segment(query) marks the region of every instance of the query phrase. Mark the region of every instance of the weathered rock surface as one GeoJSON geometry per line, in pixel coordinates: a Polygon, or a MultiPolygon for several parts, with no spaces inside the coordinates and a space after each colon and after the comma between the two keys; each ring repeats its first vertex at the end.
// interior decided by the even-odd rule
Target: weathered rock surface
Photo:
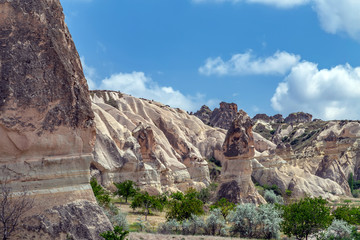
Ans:
{"type": "Polygon", "coordinates": [[[94,153],[95,160],[92,164],[92,172],[106,187],[111,187],[112,183],[129,179],[134,181],[142,188],[152,193],[157,193],[165,191],[185,190],[190,187],[201,188],[210,183],[209,171],[206,159],[213,157],[215,153],[220,151],[224,140],[226,131],[221,129],[208,126],[204,124],[196,117],[188,114],[180,109],[174,109],[157,102],[144,99],[139,99],[128,95],[110,91],[92,91],[93,108],[95,115],[97,138],[94,153]]]}
{"type": "MultiPolygon", "coordinates": [[[[340,195],[351,195],[347,180],[350,173],[354,173],[355,178],[359,179],[359,139],[360,123],[356,121],[324,121],[319,120],[310,122],[298,122],[294,121],[290,124],[284,123],[280,124],[264,124],[264,122],[256,122],[256,125],[262,124],[264,128],[275,132],[271,137],[271,141],[277,146],[273,150],[259,154],[257,158],[258,162],[254,168],[253,177],[262,184],[266,183],[275,184],[275,182],[283,182],[278,186],[282,186],[282,191],[288,190],[297,189],[294,193],[294,197],[303,197],[305,194],[317,196],[325,196],[329,198],[335,198],[340,195]]],[[[260,134],[264,135],[264,131],[260,134]]]]}
{"type": "Polygon", "coordinates": [[[103,213],[97,204],[87,201],[77,201],[61,206],[56,206],[50,209],[48,209],[42,214],[26,218],[22,223],[24,226],[21,232],[17,235],[17,239],[35,239],[39,240],[58,239],[76,239],[80,240],[97,239],[102,239],[99,234],[106,231],[111,230],[111,224],[107,218],[103,217],[103,213]]]}
{"type": "Polygon", "coordinates": [[[212,112],[208,107],[204,105],[200,110],[193,114],[196,116],[201,119],[204,123],[211,126],[216,127],[222,128],[227,130],[231,126],[232,122],[234,119],[238,110],[237,104],[233,103],[220,102],[220,108],[216,108],[212,112]]]}
{"type": "Polygon", "coordinates": [[[240,110],[237,114],[236,117],[227,133],[223,146],[221,160],[223,168],[221,174],[221,184],[218,193],[218,198],[225,197],[231,201],[236,202],[241,202],[264,203],[265,201],[258,193],[251,179],[252,171],[252,159],[254,158],[255,154],[254,140],[252,132],[252,122],[249,116],[244,111],[240,110]]]}
{"type": "MultiPolygon", "coordinates": [[[[92,150],[95,139],[95,130],[93,122],[94,115],[91,109],[91,103],[87,85],[79,58],[70,34],[65,24],[61,6],[59,0],[27,0],[0,0],[0,178],[7,177],[14,192],[22,191],[22,187],[26,187],[35,198],[35,207],[32,212],[43,214],[46,209],[65,206],[76,200],[82,200],[96,203],[89,182],[89,167],[92,160],[92,150]]],[[[64,219],[55,218],[53,224],[62,224],[64,219]]],[[[96,225],[89,225],[88,228],[96,228],[96,225]]],[[[98,212],[99,217],[105,217],[102,213],[98,212]]]]}

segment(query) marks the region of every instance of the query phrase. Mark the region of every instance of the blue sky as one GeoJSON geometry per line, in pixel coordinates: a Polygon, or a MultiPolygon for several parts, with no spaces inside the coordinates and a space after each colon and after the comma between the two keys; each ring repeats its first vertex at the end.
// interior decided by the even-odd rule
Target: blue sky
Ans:
{"type": "Polygon", "coordinates": [[[313,114],[315,118],[330,119],[360,119],[360,13],[360,1],[354,0],[158,0],[61,0],[66,17],[66,21],[82,60],[84,71],[91,89],[117,90],[134,96],[157,100],[173,107],[179,107],[189,111],[195,111],[205,104],[212,108],[217,107],[220,101],[233,102],[253,116],[257,113],[265,113],[271,115],[278,113],[286,115],[292,112],[303,111],[313,114]]]}

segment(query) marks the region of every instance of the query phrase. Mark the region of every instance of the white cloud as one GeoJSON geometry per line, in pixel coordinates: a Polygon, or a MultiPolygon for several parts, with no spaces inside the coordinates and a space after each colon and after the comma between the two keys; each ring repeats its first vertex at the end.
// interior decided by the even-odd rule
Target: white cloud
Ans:
{"type": "MultiPolygon", "coordinates": [[[[161,102],[161,103],[169,105],[172,107],[176,107],[181,108],[188,111],[195,111],[199,109],[203,105],[206,100],[204,95],[198,94],[195,96],[186,96],[179,91],[175,90],[171,87],[167,86],[159,86],[157,82],[153,81],[151,78],[146,76],[143,72],[134,72],[130,73],[121,73],[115,74],[103,80],[99,88],[102,89],[120,91],[124,93],[130,94],[136,97],[140,97],[161,102]]],[[[208,100],[208,104],[214,105],[213,100],[208,100]]]]}
{"type": "Polygon", "coordinates": [[[268,5],[280,8],[290,8],[295,7],[301,5],[307,4],[310,0],[191,0],[195,3],[223,3],[227,2],[234,3],[244,2],[249,3],[256,3],[268,5]]]}
{"type": "Polygon", "coordinates": [[[319,118],[326,120],[335,119],[360,119],[360,105],[356,104],[360,99],[360,67],[354,68],[348,64],[344,65],[339,65],[330,69],[318,69],[316,64],[309,62],[303,62],[292,68],[290,73],[283,82],[279,84],[274,95],[271,100],[272,106],[274,109],[284,114],[292,112],[301,111],[308,112],[319,118]]]}
{"type": "Polygon", "coordinates": [[[258,3],[273,6],[280,8],[290,8],[302,5],[304,5],[310,2],[310,0],[246,0],[246,2],[251,3],[258,3]]]}
{"type": "Polygon", "coordinates": [[[203,66],[199,68],[199,73],[206,75],[251,75],[274,74],[278,74],[283,75],[287,73],[291,68],[299,62],[300,56],[284,52],[277,51],[274,55],[266,58],[257,58],[253,55],[251,51],[241,54],[234,54],[230,60],[226,61],[219,57],[215,58],[208,58],[203,66]]]}
{"type": "Polygon", "coordinates": [[[96,70],[93,68],[86,65],[85,61],[85,57],[81,56],[83,57],[80,58],[84,73],[86,79],[89,87],[89,89],[93,90],[96,89],[96,84],[94,78],[95,80],[96,74],[96,70]]]}
{"type": "Polygon", "coordinates": [[[340,33],[344,32],[354,39],[360,39],[360,13],[360,0],[314,0],[314,9],[317,13],[322,27],[325,31],[333,34],[340,33]]]}
{"type": "Polygon", "coordinates": [[[271,6],[279,8],[286,9],[308,4],[312,6],[314,10],[317,14],[322,27],[326,32],[334,34],[345,33],[354,39],[360,40],[360,13],[360,0],[192,0],[192,2],[197,3],[223,3],[227,2],[236,3],[243,2],[251,4],[257,3],[271,6]]]}

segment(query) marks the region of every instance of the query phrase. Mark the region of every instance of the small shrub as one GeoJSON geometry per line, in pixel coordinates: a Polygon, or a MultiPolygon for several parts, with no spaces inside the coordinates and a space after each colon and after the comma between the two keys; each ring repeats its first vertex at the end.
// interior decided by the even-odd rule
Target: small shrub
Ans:
{"type": "Polygon", "coordinates": [[[226,218],[231,211],[235,208],[235,204],[231,202],[230,202],[225,198],[221,198],[220,200],[210,206],[211,211],[212,210],[217,208],[221,210],[222,215],[226,220],[226,218]]]}
{"type": "Polygon", "coordinates": [[[221,212],[221,210],[216,208],[216,209],[211,210],[210,214],[206,220],[205,225],[205,229],[207,234],[215,236],[216,235],[224,234],[222,230],[226,228],[225,220],[221,212]]]}
{"type": "Polygon", "coordinates": [[[330,239],[335,240],[341,240],[346,239],[351,237],[352,231],[352,226],[350,225],[346,222],[342,220],[339,220],[335,219],[325,232],[321,234],[320,240],[321,239],[326,240],[330,239]]]}
{"type": "Polygon", "coordinates": [[[107,231],[100,234],[100,236],[104,238],[106,240],[124,240],[126,236],[127,236],[129,232],[125,230],[122,229],[124,228],[117,226],[115,226],[113,231],[107,231]]]}
{"type": "Polygon", "coordinates": [[[159,225],[158,230],[159,233],[164,234],[177,234],[179,231],[180,227],[180,223],[174,219],[170,219],[164,223],[159,225]]]}
{"type": "Polygon", "coordinates": [[[292,195],[292,191],[288,189],[286,189],[285,192],[286,196],[290,197],[292,195]]]}
{"type": "Polygon", "coordinates": [[[283,204],[284,202],[282,197],[281,196],[277,196],[274,192],[273,190],[265,190],[264,197],[267,202],[273,204],[283,204]]]}
{"type": "Polygon", "coordinates": [[[107,206],[108,206],[111,200],[109,193],[107,193],[103,187],[97,183],[97,182],[96,178],[92,178],[90,182],[92,189],[97,201],[100,205],[107,206]]]}

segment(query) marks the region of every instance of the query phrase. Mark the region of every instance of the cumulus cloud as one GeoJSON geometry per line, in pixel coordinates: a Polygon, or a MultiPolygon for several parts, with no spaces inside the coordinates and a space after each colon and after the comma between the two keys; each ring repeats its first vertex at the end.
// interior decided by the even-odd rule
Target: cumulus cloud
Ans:
{"type": "Polygon", "coordinates": [[[276,110],[284,114],[297,111],[303,111],[311,113],[316,117],[326,120],[337,119],[360,119],[360,105],[356,104],[360,99],[360,67],[353,68],[349,64],[343,65],[339,65],[330,69],[318,69],[317,64],[304,61],[293,67],[289,75],[278,86],[275,93],[271,99],[272,107],[276,110]]]}
{"type": "Polygon", "coordinates": [[[347,34],[351,37],[355,39],[360,39],[360,13],[360,1],[356,0],[314,0],[314,8],[318,15],[322,28],[327,32],[334,34],[343,32],[347,34]]]}
{"type": "Polygon", "coordinates": [[[358,24],[360,21],[360,0],[192,0],[192,2],[197,3],[223,3],[227,2],[236,3],[243,2],[251,4],[255,3],[258,4],[262,4],[284,9],[286,9],[308,4],[312,6],[314,10],[317,14],[321,25],[324,30],[329,33],[336,34],[341,33],[345,33],[354,39],[360,40],[360,24],[358,24]]]}
{"type": "MultiPolygon", "coordinates": [[[[113,75],[108,78],[104,79],[99,87],[101,89],[120,91],[124,93],[130,94],[136,97],[140,97],[148,99],[152,99],[171,106],[181,108],[188,111],[195,111],[200,109],[201,105],[206,102],[204,95],[198,94],[195,96],[189,96],[185,95],[169,86],[161,86],[156,82],[142,72],[134,72],[130,73],[118,73],[113,75]]],[[[212,107],[214,104],[214,100],[208,100],[207,103],[212,107]]]]}
{"type": "Polygon", "coordinates": [[[235,3],[243,2],[252,3],[256,3],[268,5],[280,8],[290,8],[295,7],[301,5],[307,4],[311,0],[191,0],[195,3],[222,3],[226,2],[235,3]]]}
{"type": "Polygon", "coordinates": [[[266,58],[262,58],[254,56],[250,50],[248,52],[240,54],[236,54],[232,56],[230,60],[226,61],[219,57],[215,58],[208,58],[203,66],[199,67],[199,72],[204,75],[253,75],[274,74],[283,75],[287,73],[291,68],[299,62],[300,56],[284,52],[277,51],[274,55],[266,58]]]}
{"type": "Polygon", "coordinates": [[[268,5],[273,6],[280,8],[290,8],[302,5],[304,5],[310,2],[310,0],[246,0],[246,2],[251,3],[256,3],[268,5]]]}

